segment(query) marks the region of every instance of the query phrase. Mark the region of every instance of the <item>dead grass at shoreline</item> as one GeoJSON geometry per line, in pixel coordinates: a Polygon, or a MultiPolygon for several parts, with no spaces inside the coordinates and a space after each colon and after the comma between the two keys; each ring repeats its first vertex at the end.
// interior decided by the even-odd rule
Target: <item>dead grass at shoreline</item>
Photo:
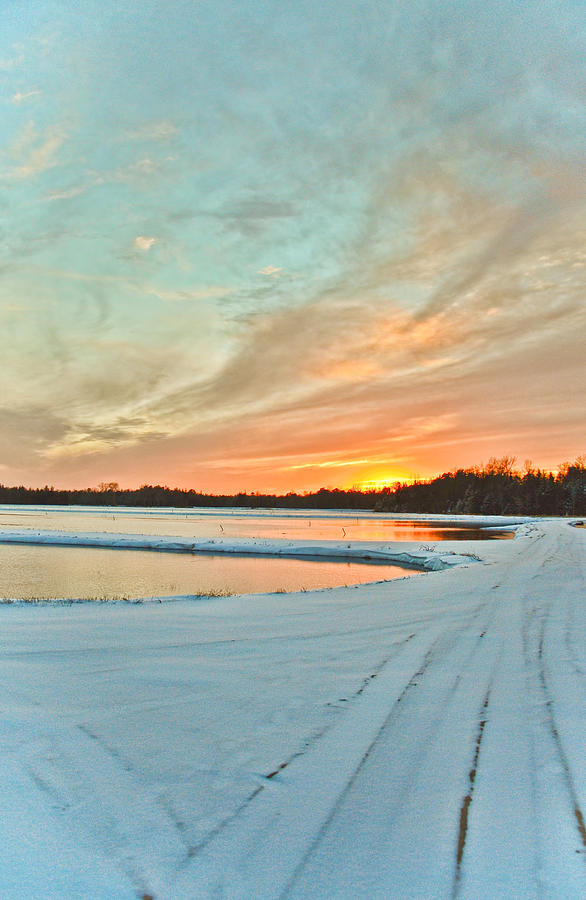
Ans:
{"type": "Polygon", "coordinates": [[[0,598],[0,605],[19,605],[23,604],[34,605],[59,605],[68,606],[89,603],[138,605],[155,602],[161,603],[178,599],[196,599],[233,596],[233,592],[226,590],[210,590],[191,595],[183,595],[163,597],[147,597],[131,598],[121,595],[106,595],[75,598],[53,597],[5,598],[0,598]]]}

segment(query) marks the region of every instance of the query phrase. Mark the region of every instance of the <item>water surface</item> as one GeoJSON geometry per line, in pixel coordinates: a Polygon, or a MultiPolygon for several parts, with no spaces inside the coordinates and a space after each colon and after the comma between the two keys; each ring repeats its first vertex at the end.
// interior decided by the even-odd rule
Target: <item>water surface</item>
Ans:
{"type": "MultiPolygon", "coordinates": [[[[196,554],[76,547],[0,544],[0,598],[128,598],[215,593],[247,593],[308,590],[346,585],[413,575],[413,570],[386,564],[336,560],[196,554]]],[[[506,532],[439,526],[394,519],[390,514],[365,512],[329,511],[214,509],[151,509],[92,507],[40,507],[0,505],[0,542],[2,530],[31,529],[208,538],[221,537],[303,540],[359,540],[433,542],[441,540],[469,540],[511,536],[506,532]]]]}
{"type": "Polygon", "coordinates": [[[73,531],[127,533],[162,535],[173,535],[198,538],[223,536],[230,537],[338,540],[414,541],[431,542],[442,540],[485,540],[511,536],[511,532],[465,527],[443,526],[393,518],[392,514],[384,513],[314,510],[308,511],[258,510],[199,508],[186,510],[169,508],[143,509],[124,507],[33,507],[0,505],[0,531],[20,527],[73,531]]]}
{"type": "Polygon", "coordinates": [[[0,598],[47,598],[92,599],[125,598],[130,599],[159,596],[229,593],[252,593],[308,590],[390,579],[415,574],[414,570],[381,564],[292,558],[178,553],[41,545],[0,545],[0,598]]]}

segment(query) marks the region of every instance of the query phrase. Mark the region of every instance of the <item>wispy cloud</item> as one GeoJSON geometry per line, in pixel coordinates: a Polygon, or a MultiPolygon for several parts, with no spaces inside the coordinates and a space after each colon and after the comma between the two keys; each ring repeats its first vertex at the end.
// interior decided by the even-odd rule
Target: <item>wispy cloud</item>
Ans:
{"type": "Polygon", "coordinates": [[[54,201],[70,199],[84,194],[92,189],[103,185],[126,184],[139,188],[152,185],[152,180],[154,176],[164,173],[167,164],[173,161],[173,157],[166,156],[163,160],[156,160],[149,157],[143,157],[126,165],[102,172],[88,171],[84,180],[65,188],[49,192],[45,196],[45,201],[54,201]]]}
{"type": "Polygon", "coordinates": [[[82,195],[89,189],[89,185],[79,185],[66,189],[54,191],[46,195],[45,199],[48,201],[53,201],[69,199],[82,195]]]}
{"type": "Polygon", "coordinates": [[[281,273],[282,269],[281,267],[276,267],[272,265],[268,265],[258,271],[257,274],[261,274],[266,276],[279,277],[279,273],[281,273]]]}
{"type": "Polygon", "coordinates": [[[11,58],[0,59],[0,72],[8,72],[15,68],[19,66],[24,62],[25,58],[23,54],[19,54],[18,56],[10,57],[11,58]]]}
{"type": "Polygon", "coordinates": [[[164,302],[194,301],[212,299],[227,295],[233,291],[232,287],[215,285],[173,290],[148,282],[134,280],[125,276],[75,272],[67,270],[51,269],[38,269],[38,273],[45,277],[90,283],[114,286],[140,294],[153,296],[164,302]]]}
{"type": "Polygon", "coordinates": [[[9,156],[14,162],[5,169],[0,176],[6,180],[14,181],[34,177],[47,170],[57,165],[56,154],[66,139],[66,134],[54,128],[49,129],[42,135],[38,134],[33,122],[29,122],[23,129],[18,137],[9,150],[9,156]]]}
{"type": "Polygon", "coordinates": [[[160,164],[147,157],[138,160],[124,169],[112,174],[113,180],[123,180],[126,176],[134,174],[144,175],[148,176],[153,174],[160,169],[160,164]]]}
{"type": "Polygon", "coordinates": [[[128,140],[145,141],[168,141],[177,135],[179,129],[174,123],[169,120],[159,120],[155,121],[146,122],[134,129],[126,131],[124,135],[128,140]]]}
{"type": "Polygon", "coordinates": [[[291,465],[286,467],[287,470],[292,471],[317,468],[317,469],[330,468],[343,468],[376,463],[380,462],[380,458],[363,457],[365,458],[350,459],[338,460],[340,459],[316,461],[291,465]]]}
{"type": "Polygon", "coordinates": [[[146,293],[152,295],[165,302],[196,301],[217,298],[225,295],[231,292],[231,288],[218,286],[214,287],[206,287],[190,290],[166,290],[162,288],[151,285],[143,285],[141,289],[146,293]]]}
{"type": "Polygon", "coordinates": [[[42,94],[41,90],[36,89],[25,92],[17,92],[12,95],[10,99],[13,104],[19,104],[32,98],[38,96],[42,94]]]}

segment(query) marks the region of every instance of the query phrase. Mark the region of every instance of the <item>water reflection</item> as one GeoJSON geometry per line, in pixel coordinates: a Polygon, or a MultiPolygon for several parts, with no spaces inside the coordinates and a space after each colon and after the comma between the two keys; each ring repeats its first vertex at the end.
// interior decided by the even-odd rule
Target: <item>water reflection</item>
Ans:
{"type": "MultiPolygon", "coordinates": [[[[9,598],[60,597],[76,598],[139,597],[226,592],[241,593],[305,590],[408,576],[414,572],[394,566],[337,561],[179,554],[73,547],[0,545],[0,596],[9,598]]],[[[443,540],[476,540],[510,537],[512,533],[470,528],[459,528],[394,519],[388,514],[358,513],[351,515],[334,511],[296,511],[208,509],[187,510],[78,507],[28,507],[2,506],[0,510],[0,532],[22,528],[79,532],[107,532],[125,534],[167,535],[192,538],[247,538],[333,540],[413,541],[420,545],[443,540]]]]}
{"type": "Polygon", "coordinates": [[[179,554],[93,548],[20,545],[0,545],[0,598],[82,598],[86,599],[133,598],[189,594],[248,593],[308,590],[354,584],[413,575],[414,571],[393,566],[341,561],[328,561],[284,558],[197,554],[179,554]]]}
{"type": "Polygon", "coordinates": [[[228,509],[182,510],[143,510],[115,508],[61,507],[31,509],[0,507],[0,528],[6,529],[23,527],[77,531],[104,531],[118,533],[133,533],[201,538],[214,536],[299,539],[405,541],[433,542],[443,540],[480,540],[512,537],[511,532],[482,529],[423,524],[394,519],[388,514],[359,513],[354,515],[324,511],[295,511],[285,514],[281,511],[249,511],[228,509]]]}

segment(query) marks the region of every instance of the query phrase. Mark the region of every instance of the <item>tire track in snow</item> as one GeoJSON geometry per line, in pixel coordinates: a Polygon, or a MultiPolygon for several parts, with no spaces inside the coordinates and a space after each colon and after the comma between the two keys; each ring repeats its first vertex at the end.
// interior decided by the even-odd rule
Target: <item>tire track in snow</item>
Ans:
{"type": "MultiPolygon", "coordinates": [[[[441,894],[431,857],[443,843],[443,860],[450,857],[449,828],[435,835],[429,823],[437,821],[438,812],[430,798],[435,796],[439,771],[447,766],[440,807],[446,797],[456,796],[446,785],[451,781],[462,781],[456,756],[468,742],[468,721],[476,721],[464,713],[470,702],[465,699],[472,684],[474,693],[488,691],[496,648],[485,643],[494,615],[494,607],[489,605],[487,621],[466,649],[458,646],[461,641],[467,643],[476,631],[480,614],[488,610],[484,601],[465,627],[441,636],[448,639],[410,680],[404,691],[402,706],[377,736],[377,745],[371,748],[374,766],[366,764],[362,772],[357,772],[287,886],[278,898],[345,897],[349,884],[357,897],[365,898],[395,896],[416,897],[431,896],[429,883],[418,889],[412,885],[420,873],[426,871],[432,876],[434,893],[441,894]],[[415,867],[407,858],[413,849],[411,822],[413,817],[422,818],[422,836],[431,853],[427,858],[423,850],[415,867]],[[442,676],[446,684],[431,702],[423,699],[430,690],[437,693],[437,684],[454,656],[460,660],[455,677],[442,676]],[[446,761],[444,739],[455,731],[463,732],[459,750],[446,761]],[[357,796],[371,797],[376,807],[369,806],[368,821],[354,811],[357,796]],[[333,857],[349,838],[353,843],[352,857],[361,853],[359,862],[341,857],[332,863],[333,857]],[[391,841],[386,848],[395,854],[391,862],[381,848],[385,840],[391,841]],[[405,731],[417,720],[412,741],[405,737],[405,731]],[[466,677],[473,664],[476,678],[466,677]],[[441,674],[431,672],[437,662],[441,674]],[[381,826],[387,833],[381,844],[381,826]],[[357,781],[354,801],[350,796],[357,781]],[[349,832],[344,816],[352,823],[349,832]]],[[[443,866],[446,897],[450,891],[452,873],[443,866]]],[[[454,805],[453,818],[457,818],[458,808],[454,805]]]]}
{"type": "Polygon", "coordinates": [[[583,737],[575,718],[579,714],[580,678],[565,652],[567,625],[580,593],[579,585],[572,585],[577,563],[574,557],[574,572],[565,570],[567,559],[563,559],[566,589],[560,597],[554,593],[561,576],[555,553],[550,558],[549,571],[544,571],[541,582],[531,581],[531,590],[524,600],[523,651],[527,695],[530,702],[528,709],[528,733],[532,749],[531,779],[534,810],[533,819],[527,822],[527,830],[532,829],[535,848],[534,870],[536,879],[536,896],[545,898],[582,897],[583,866],[586,837],[583,815],[575,773],[583,763],[583,737]],[[556,707],[561,704],[561,731],[558,725],[556,707]],[[550,656],[555,668],[551,671],[547,661],[550,656]]]}
{"type": "Polygon", "coordinates": [[[24,767],[32,781],[50,802],[62,823],[84,843],[96,844],[129,880],[139,896],[159,896],[152,886],[159,888],[181,859],[186,857],[188,849],[183,835],[175,820],[146,786],[141,783],[132,764],[87,726],[79,725],[48,736],[50,757],[45,747],[33,749],[24,767]]]}
{"type": "MultiPolygon", "coordinates": [[[[373,666],[373,672],[362,680],[359,688],[348,696],[350,698],[340,698],[339,702],[351,703],[364,692],[367,687],[371,683],[398,652],[415,637],[415,633],[413,632],[404,639],[393,645],[393,652],[384,657],[376,666],[373,666]]],[[[265,776],[268,781],[281,772],[295,759],[304,755],[307,751],[311,749],[314,745],[336,722],[333,721],[328,723],[308,740],[304,744],[303,748],[293,753],[282,763],[275,769],[265,776]]],[[[343,709],[335,703],[329,702],[325,705],[329,707],[334,706],[338,709],[343,709]]]]}
{"type": "Polygon", "coordinates": [[[555,720],[554,709],[554,701],[548,686],[545,669],[544,650],[545,620],[542,620],[540,628],[538,650],[539,680],[545,700],[545,707],[547,715],[547,720],[550,732],[557,750],[564,778],[572,805],[577,828],[584,850],[586,850],[586,827],[571,769],[568,760],[555,720]]]}
{"type": "MultiPolygon", "coordinates": [[[[586,675],[586,671],[583,660],[578,661],[578,651],[580,648],[583,658],[586,643],[583,639],[578,646],[578,605],[566,604],[567,614],[564,636],[565,647],[568,653],[568,661],[575,674],[582,678],[586,675]]],[[[571,561],[578,575],[580,585],[578,589],[582,596],[586,596],[586,566],[585,562],[586,550],[585,534],[576,533],[580,529],[570,529],[575,535],[571,548],[571,561]]]]}
{"type": "Polygon", "coordinates": [[[468,819],[469,810],[472,802],[481,746],[486,720],[491,688],[489,687],[482,705],[473,761],[469,774],[469,789],[463,800],[460,811],[457,852],[456,859],[456,868],[452,893],[453,898],[457,897],[460,889],[461,869],[467,837],[468,819]]]}
{"type": "Polygon", "coordinates": [[[192,861],[192,865],[173,882],[173,887],[166,896],[172,899],[217,896],[278,898],[292,876],[297,861],[304,857],[308,843],[320,829],[380,730],[382,724],[389,716],[389,703],[393,704],[419,672],[430,649],[445,634],[446,626],[426,630],[404,645],[369,687],[303,757],[292,761],[284,772],[267,782],[273,789],[258,793],[234,821],[224,827],[192,861]],[[266,863],[269,857],[274,864],[269,868],[266,863]],[[287,855],[279,851],[287,845],[287,855]]]}
{"type": "MultiPolygon", "coordinates": [[[[192,859],[228,826],[234,824],[249,805],[268,785],[262,783],[255,788],[237,807],[232,813],[223,819],[200,840],[188,848],[188,859],[192,859]]],[[[313,749],[317,742],[335,725],[337,720],[334,720],[308,738],[301,749],[294,752],[276,768],[263,777],[268,782],[281,773],[294,761],[313,749]]],[[[352,696],[352,700],[361,695],[370,681],[377,676],[382,669],[397,655],[406,644],[414,638],[415,634],[411,633],[404,639],[396,643],[393,647],[394,652],[390,654],[375,668],[374,673],[364,680],[358,690],[352,696]]]]}
{"type": "MultiPolygon", "coordinates": [[[[531,623],[538,613],[534,605],[529,611],[525,607],[521,629],[521,642],[524,662],[525,676],[528,692],[532,690],[530,684],[532,679],[531,668],[530,633],[531,623]]],[[[529,737],[530,778],[533,822],[537,822],[538,814],[537,748],[536,737],[533,729],[528,729],[529,737]]],[[[543,867],[543,849],[536,834],[534,841],[533,856],[534,854],[533,867],[534,872],[540,872],[543,867]]],[[[538,892],[538,900],[542,900],[542,893],[538,878],[536,881],[536,892],[538,892]]]]}
{"type": "MultiPolygon", "coordinates": [[[[65,799],[62,792],[40,774],[35,766],[29,765],[24,765],[23,770],[37,788],[41,796],[48,800],[52,810],[61,813],[59,820],[68,826],[71,833],[79,835],[79,823],[74,827],[72,820],[75,816],[70,815],[69,811],[79,807],[79,803],[73,803],[65,799]]],[[[106,852],[105,853],[119,870],[129,881],[139,897],[151,896],[148,892],[148,883],[130,857],[123,858],[119,853],[106,852]]]]}
{"type": "Polygon", "coordinates": [[[582,665],[578,662],[577,657],[576,649],[573,643],[573,639],[576,629],[575,624],[570,621],[570,612],[566,621],[564,636],[564,641],[568,655],[568,661],[575,674],[582,678],[586,675],[586,671],[582,665]]]}
{"type": "MultiPolygon", "coordinates": [[[[524,640],[527,664],[530,670],[536,667],[536,677],[546,714],[547,728],[559,762],[583,852],[586,848],[586,826],[577,791],[572,770],[556,720],[554,696],[548,682],[545,657],[545,640],[546,628],[552,621],[552,599],[544,597],[541,601],[536,599],[529,617],[540,620],[534,640],[536,644],[535,654],[536,666],[532,668],[529,653],[529,642],[524,640]]],[[[532,596],[537,598],[544,593],[546,574],[555,581],[561,577],[557,570],[562,569],[570,584],[573,579],[584,585],[583,545],[580,535],[573,534],[574,539],[571,544],[563,538],[569,536],[558,527],[558,531],[550,539],[553,544],[532,576],[533,587],[532,596]]],[[[563,642],[569,652],[568,662],[575,676],[583,676],[583,671],[576,660],[576,655],[571,645],[568,606],[568,599],[565,595],[556,601],[556,611],[559,616],[561,606],[566,608],[566,620],[563,642]]],[[[555,658],[561,663],[560,645],[555,658]]]]}
{"type": "Polygon", "coordinates": [[[524,651],[529,639],[525,612],[533,601],[526,596],[536,568],[549,548],[541,543],[529,560],[525,554],[520,569],[508,572],[500,579],[499,604],[495,629],[501,636],[501,651],[493,659],[492,675],[485,695],[476,712],[476,737],[467,780],[468,786],[459,811],[458,840],[454,855],[455,868],[451,896],[469,898],[507,896],[543,897],[539,880],[542,858],[538,852],[537,836],[535,736],[532,721],[534,717],[535,701],[528,690],[530,683],[524,651]]]}
{"type": "MultiPolygon", "coordinates": [[[[297,898],[346,896],[350,885],[354,896],[367,898],[392,896],[411,897],[450,896],[454,886],[463,802],[453,810],[453,832],[445,820],[450,798],[434,797],[434,792],[455,792],[458,772],[466,774],[461,797],[470,791],[470,770],[480,736],[474,779],[475,802],[466,806],[466,854],[461,849],[459,862],[463,882],[457,892],[468,897],[487,896],[487,884],[497,893],[502,876],[515,890],[521,883],[528,889],[530,872],[536,872],[529,847],[533,822],[531,794],[522,783],[514,783],[514,774],[532,773],[534,767],[527,761],[522,670],[517,674],[520,645],[520,613],[524,605],[523,590],[548,549],[546,542],[522,548],[520,565],[499,566],[492,585],[486,582],[481,594],[491,599],[496,620],[482,639],[486,649],[472,655],[471,667],[461,655],[457,677],[460,687],[452,704],[444,704],[437,732],[430,736],[436,743],[400,781],[385,772],[385,760],[379,752],[378,767],[369,780],[362,779],[355,790],[354,805],[346,810],[345,823],[338,821],[328,837],[327,848],[318,850],[290,896],[297,898]],[[336,848],[350,842],[353,856],[357,856],[359,832],[362,828],[360,798],[374,798],[386,776],[394,792],[392,820],[385,822],[381,815],[367,831],[367,843],[359,862],[348,861],[336,848]],[[512,803],[506,826],[523,822],[524,857],[517,866],[510,830],[499,821],[498,810],[500,802],[512,803]],[[506,849],[509,869],[490,866],[490,836],[484,834],[485,814],[494,809],[490,832],[506,849]],[[513,764],[500,785],[502,739],[513,745],[513,764]],[[379,855],[381,827],[391,829],[388,839],[389,861],[379,855]],[[450,853],[446,833],[453,834],[453,863],[446,878],[444,871],[450,853]],[[493,678],[497,689],[497,709],[489,717],[487,697],[492,708],[493,678]],[[473,816],[479,790],[482,812],[473,816]],[[463,733],[463,720],[469,722],[469,736],[463,733]],[[439,774],[435,778],[426,771],[436,766],[439,774]],[[461,746],[470,747],[467,764],[461,746]],[[487,752],[489,767],[479,766],[487,752]],[[485,745],[490,721],[490,750],[485,745]],[[469,702],[476,695],[476,706],[472,709],[469,702]],[[414,832],[413,820],[421,822],[414,832]],[[342,875],[333,870],[344,867],[342,875]],[[366,888],[361,882],[371,879],[366,888]]],[[[406,753],[418,752],[420,742],[427,743],[426,733],[413,726],[411,720],[421,714],[421,703],[405,706],[409,714],[395,732],[406,753]]],[[[388,768],[401,764],[401,758],[392,755],[392,731],[384,745],[390,749],[388,768]]],[[[430,687],[437,687],[438,671],[427,670],[430,687]]],[[[452,656],[441,661],[453,669],[452,656]]]]}
{"type": "MultiPolygon", "coordinates": [[[[396,655],[334,725],[302,759],[296,759],[270,781],[273,789],[258,794],[232,823],[223,828],[193,860],[192,865],[178,876],[167,896],[176,900],[198,896],[226,896],[238,898],[286,896],[304,862],[321,838],[382,734],[395,718],[410,718],[408,698],[417,693],[433,660],[441,661],[442,682],[448,677],[447,694],[453,694],[461,680],[459,674],[452,678],[442,667],[446,654],[462,636],[466,661],[473,658],[486,626],[478,628],[479,617],[490,618],[493,613],[492,604],[484,598],[464,615],[460,614],[421,632],[396,655]]],[[[442,717],[442,709],[432,705],[426,731],[429,738],[421,742],[420,753],[425,753],[425,745],[442,717]]]]}
{"type": "MultiPolygon", "coordinates": [[[[134,779],[137,775],[135,765],[119,751],[115,748],[111,747],[100,735],[90,729],[87,725],[80,724],[76,727],[91,740],[96,742],[106,755],[110,756],[114,762],[134,779]]],[[[153,801],[166,817],[171,825],[175,827],[185,847],[185,851],[189,855],[190,847],[184,836],[185,824],[180,817],[175,811],[171,803],[166,801],[160,796],[153,801]]]]}

